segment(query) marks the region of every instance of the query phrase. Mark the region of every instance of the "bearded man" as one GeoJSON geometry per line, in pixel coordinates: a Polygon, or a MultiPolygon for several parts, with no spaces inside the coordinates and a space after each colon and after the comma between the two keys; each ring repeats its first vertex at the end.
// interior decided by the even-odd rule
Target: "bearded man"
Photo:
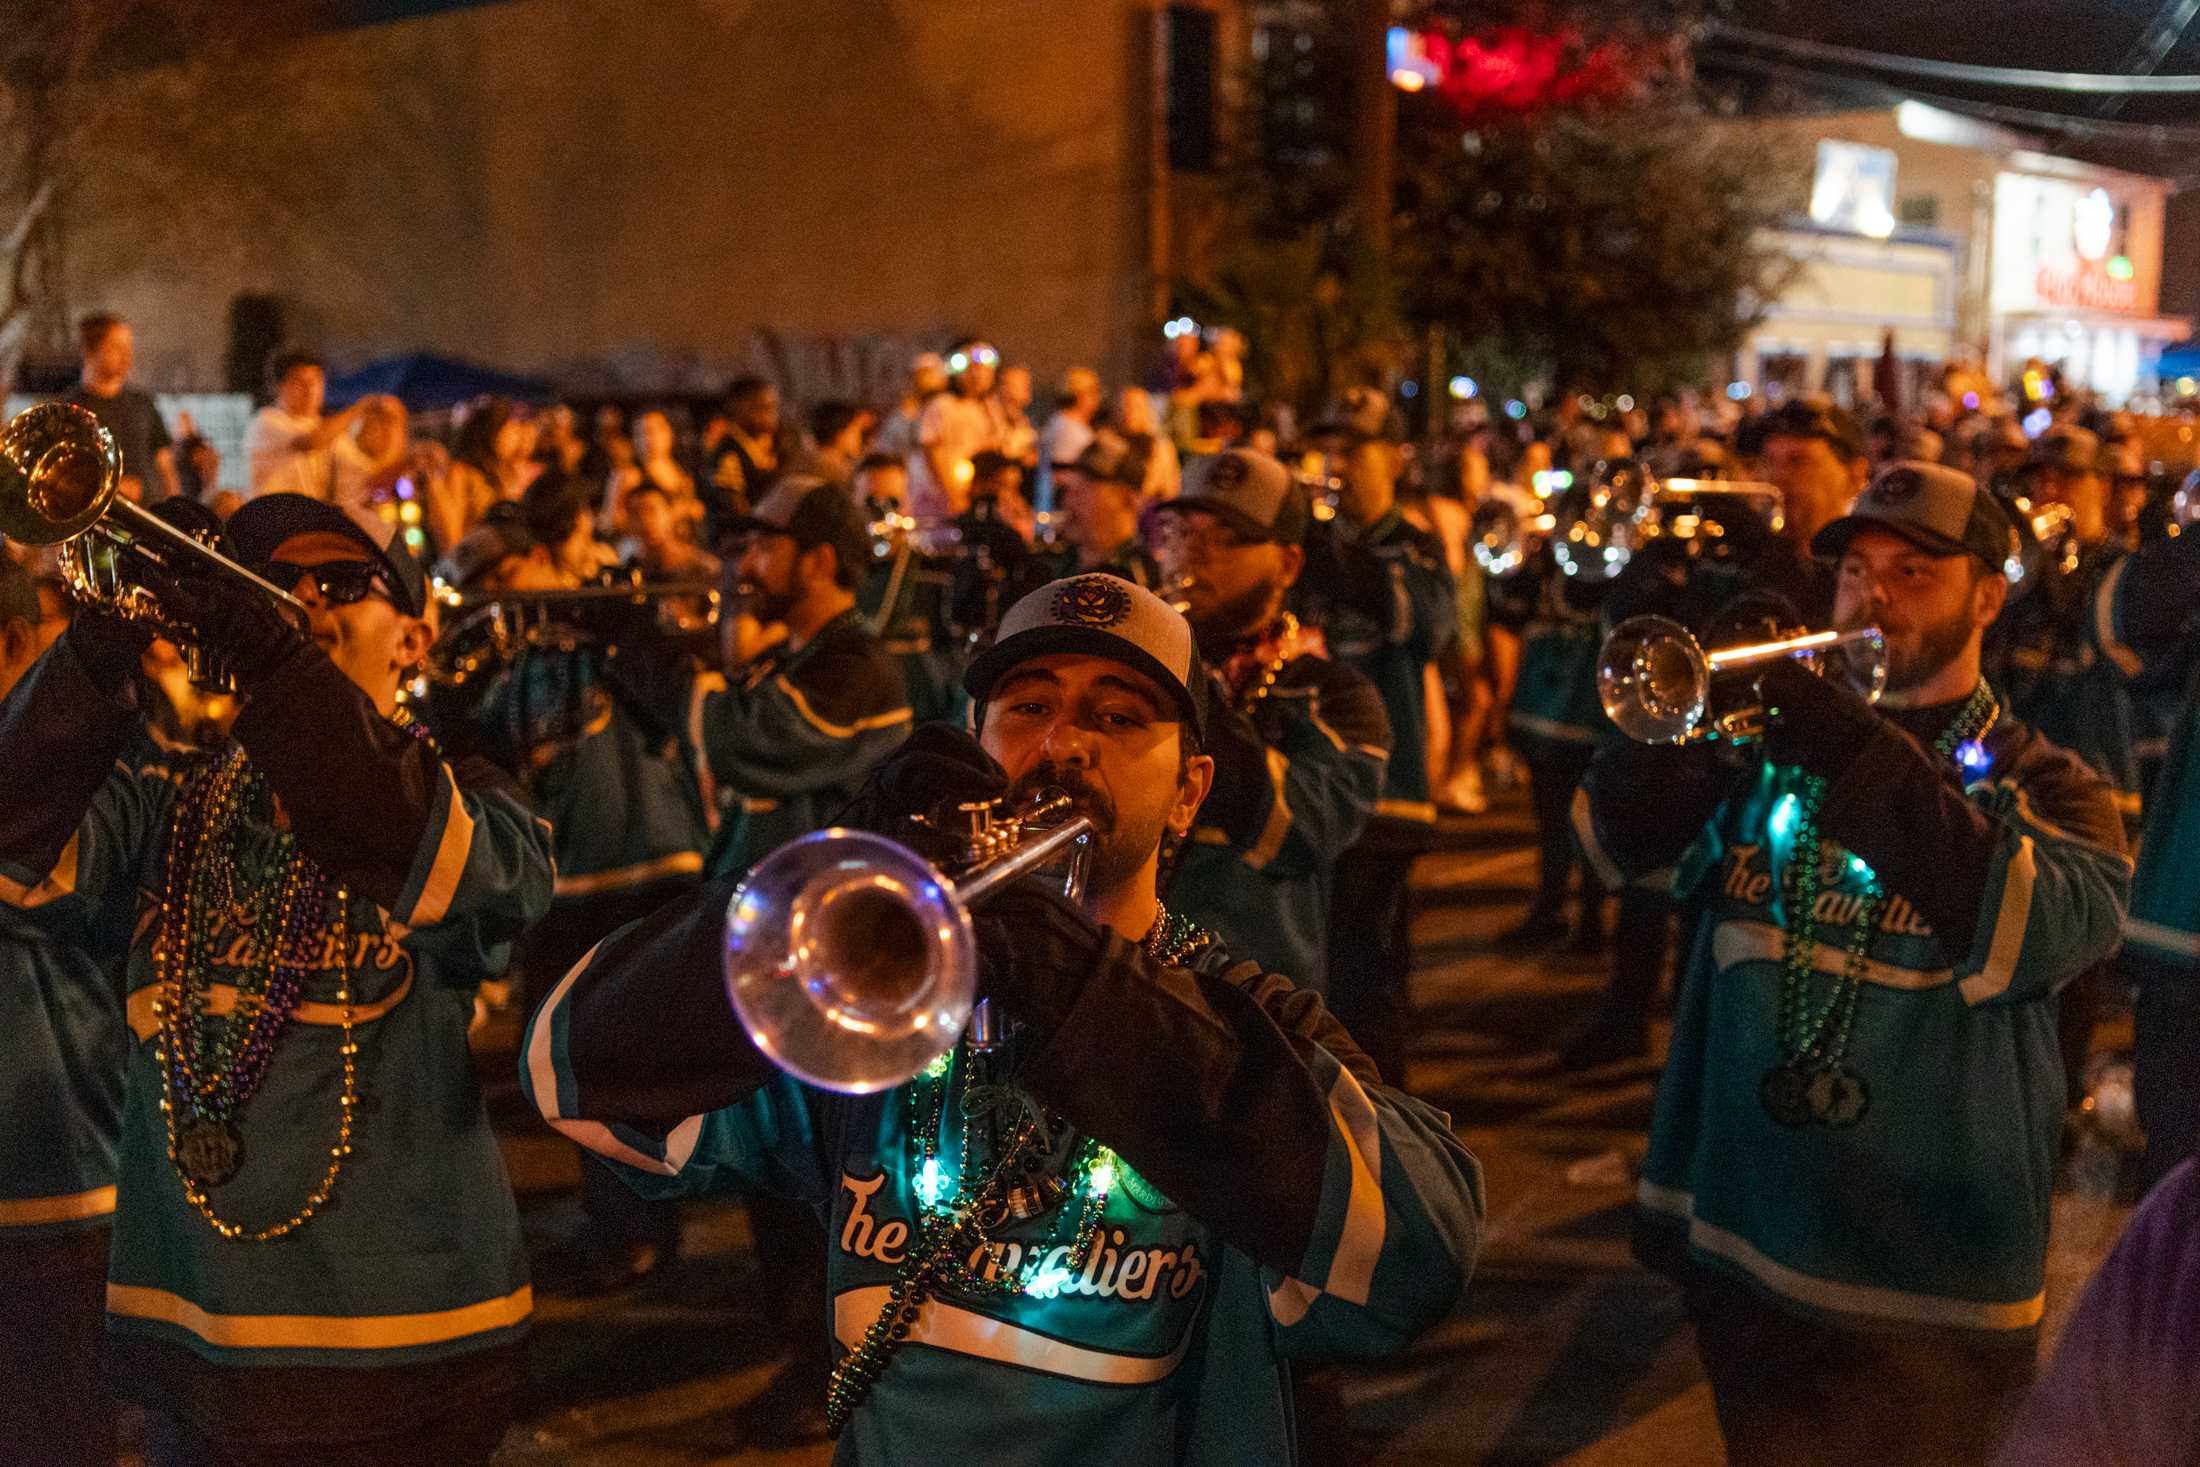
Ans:
{"type": "Polygon", "coordinates": [[[1812,548],[1836,561],[1835,623],[1884,632],[1888,677],[1878,705],[1785,659],[1758,680],[1769,717],[1761,757],[1722,758],[1719,745],[1629,746],[1599,756],[1587,783],[1590,854],[1632,877],[1672,865],[1677,895],[1702,897],[1639,1193],[1638,1253],[1682,1285],[1732,1460],[1857,1464],[1983,1463],[2031,1377],[2041,1315],[2050,1194],[2063,1110],[2055,994],[2117,944],[2132,872],[2111,790],[2085,764],[2013,720],[1980,674],[1980,638],[2002,608],[2013,528],[1998,504],[1962,473],[1919,461],[1886,468],[1849,513],[1820,529],[1812,548]]]}
{"type": "Polygon", "coordinates": [[[828,1406],[841,1464],[1209,1464],[1294,1461],[1286,1362],[1299,1355],[1391,1352],[1448,1313],[1464,1292],[1483,1216],[1479,1170],[1440,1113],[1388,1087],[1316,997],[1228,951],[1160,900],[1161,846],[1190,831],[1215,772],[1202,740],[1204,679],[1190,627],[1153,593],[1097,573],[1045,585],[1019,601],[966,675],[980,734],[928,725],[880,768],[848,820],[924,845],[923,815],[1058,788],[1096,825],[1089,878],[1078,901],[1033,879],[996,890],[975,911],[979,987],[1008,1027],[1000,1048],[980,1057],[967,1039],[907,1082],[867,1096],[816,1090],[778,1072],[728,1007],[722,969],[731,886],[716,884],[609,939],[555,991],[531,1022],[522,1083],[550,1122],[615,1162],[638,1189],[679,1194],[756,1181],[807,1201],[826,1216],[836,1369],[828,1406]]]}
{"type": "Polygon", "coordinates": [[[1215,781],[1168,889],[1172,903],[1222,938],[1232,950],[1316,988],[1326,981],[1329,959],[1326,926],[1336,863],[1362,835],[1381,793],[1392,739],[1381,695],[1362,672],[1329,658],[1321,632],[1302,626],[1285,602],[1305,563],[1303,545],[1311,517],[1307,491],[1269,454],[1233,449],[1193,461],[1181,495],[1153,511],[1155,548],[1211,673],[1206,746],[1216,765],[1215,781]]]}

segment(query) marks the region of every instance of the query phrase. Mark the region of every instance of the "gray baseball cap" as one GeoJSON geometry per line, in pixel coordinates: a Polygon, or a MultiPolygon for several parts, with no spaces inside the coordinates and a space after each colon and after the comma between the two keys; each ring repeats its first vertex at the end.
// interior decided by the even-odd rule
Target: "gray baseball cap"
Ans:
{"type": "Polygon", "coordinates": [[[1191,629],[1183,616],[1151,591],[1110,574],[1089,573],[1053,581],[1021,597],[1002,618],[995,641],[971,661],[964,674],[964,687],[981,709],[994,683],[1019,664],[1041,656],[1071,651],[1115,660],[1143,674],[1170,697],[1195,734],[1204,736],[1204,707],[1198,692],[1206,681],[1191,629]]]}
{"type": "Polygon", "coordinates": [[[834,546],[843,567],[862,567],[868,560],[870,544],[867,526],[845,490],[814,475],[798,473],[782,476],[746,514],[729,518],[721,534],[723,538],[758,532],[790,536],[802,551],[821,544],[834,546]]]}
{"type": "Polygon", "coordinates": [[[2088,429],[2064,423],[2049,429],[2033,443],[2032,462],[2044,468],[2057,468],[2079,473],[2108,472],[2099,437],[2088,429]]]}
{"type": "Polygon", "coordinates": [[[1195,460],[1185,469],[1181,494],[1154,507],[1155,514],[1203,511],[1217,515],[1245,535],[1284,545],[1300,545],[1305,539],[1310,518],[1309,496],[1286,467],[1273,456],[1252,449],[1234,448],[1195,460]]]}
{"type": "Polygon", "coordinates": [[[2014,527],[1999,503],[1968,475],[1942,465],[1906,459],[1887,466],[1871,480],[1849,513],[1820,529],[1811,545],[1816,554],[1839,559],[1859,530],[1884,529],[1935,555],[1972,554],[1991,569],[2000,570],[2014,549],[2014,527]]]}
{"type": "Polygon", "coordinates": [[[1149,453],[1121,435],[1102,428],[1094,436],[1092,441],[1074,461],[1056,466],[1057,472],[1072,470],[1096,481],[1120,484],[1135,489],[1143,489],[1149,466],[1149,453]]]}

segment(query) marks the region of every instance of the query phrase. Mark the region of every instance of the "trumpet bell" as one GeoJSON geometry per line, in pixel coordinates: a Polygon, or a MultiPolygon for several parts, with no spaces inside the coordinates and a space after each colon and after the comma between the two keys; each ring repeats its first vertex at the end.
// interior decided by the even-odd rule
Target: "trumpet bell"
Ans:
{"type": "Polygon", "coordinates": [[[1704,718],[1710,693],[1710,667],[1694,638],[1678,623],[1657,615],[1632,617],[1617,627],[1601,649],[1597,671],[1598,693],[1605,712],[1620,731],[1640,743],[1685,743],[1704,718]]]}
{"type": "Polygon", "coordinates": [[[758,863],[728,902],[724,978],[731,1004],[751,1039],[781,1069],[819,1087],[852,1094],[874,1093],[901,1084],[955,1045],[976,1002],[976,946],[966,906],[939,871],[900,843],[866,832],[833,827],[790,842],[758,863]]]}
{"type": "Polygon", "coordinates": [[[122,462],[116,442],[91,412],[71,404],[47,403],[25,410],[0,430],[0,533],[25,545],[49,546],[74,538],[101,518],[120,480],[122,462]]]}

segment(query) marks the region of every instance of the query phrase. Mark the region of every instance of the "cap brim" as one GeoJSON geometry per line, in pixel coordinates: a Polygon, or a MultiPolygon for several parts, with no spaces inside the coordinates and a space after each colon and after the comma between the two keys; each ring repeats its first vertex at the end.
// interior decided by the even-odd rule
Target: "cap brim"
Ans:
{"type": "Polygon", "coordinates": [[[300,494],[278,493],[259,496],[240,507],[223,526],[241,564],[255,570],[271,561],[282,544],[298,535],[317,533],[337,534],[353,542],[388,571],[393,593],[404,598],[399,609],[414,617],[425,611],[424,582],[415,565],[410,576],[397,560],[341,508],[300,494]]]}
{"type": "MultiPolygon", "coordinates": [[[[1203,738],[1204,716],[1195,691],[1181,683],[1157,658],[1115,634],[1097,628],[1071,625],[1048,625],[1026,629],[992,645],[970,661],[963,676],[963,686],[981,709],[993,684],[1015,666],[1035,658],[1060,653],[1079,653],[1121,663],[1143,674],[1173,700],[1182,718],[1203,738]]],[[[1195,655],[1194,680],[1201,676],[1195,655]]]]}
{"type": "Polygon", "coordinates": [[[1843,555],[1854,536],[1863,530],[1874,529],[1894,534],[1920,549],[1936,555],[1972,555],[1972,548],[1961,540],[1948,537],[1928,528],[1906,522],[1863,513],[1852,513],[1825,525],[1814,537],[1810,547],[1816,556],[1837,559],[1843,555]]]}
{"type": "Polygon", "coordinates": [[[751,514],[728,517],[723,521],[719,533],[721,538],[750,533],[762,533],[791,536],[795,533],[787,526],[777,524],[751,514]]]}
{"type": "Polygon", "coordinates": [[[1233,506],[1206,499],[1180,495],[1176,498],[1157,503],[1152,511],[1155,516],[1193,512],[1207,513],[1223,521],[1240,533],[1267,543],[1285,543],[1274,527],[1260,523],[1256,518],[1233,506]]]}

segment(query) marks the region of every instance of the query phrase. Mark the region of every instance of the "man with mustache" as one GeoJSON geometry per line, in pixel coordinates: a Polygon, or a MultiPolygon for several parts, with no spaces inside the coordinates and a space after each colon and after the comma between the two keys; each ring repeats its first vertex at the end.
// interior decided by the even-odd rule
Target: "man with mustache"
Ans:
{"type": "Polygon", "coordinates": [[[1216,763],[1215,783],[1169,888],[1172,902],[1221,937],[1231,950],[1317,988],[1326,981],[1328,906],[1335,863],[1362,834],[1382,788],[1392,735],[1381,697],[1364,673],[1329,658],[1321,633],[1302,626],[1284,604],[1305,562],[1303,544],[1310,520],[1308,495],[1279,460],[1261,452],[1233,449],[1193,461],[1182,494],[1154,511],[1154,534],[1164,572],[1180,589],[1202,660],[1211,671],[1207,748],[1216,763]]]}
{"type": "Polygon", "coordinates": [[[720,883],[610,938],[572,974],[530,1023],[522,1083],[550,1123],[618,1162],[636,1188],[666,1195],[756,1180],[811,1202],[828,1217],[828,1266],[839,1360],[828,1408],[842,1463],[1205,1464],[1294,1461],[1285,1360],[1298,1355],[1392,1351],[1450,1311],[1464,1290],[1483,1214],[1479,1170],[1439,1113],[1387,1087],[1317,998],[1231,954],[1161,902],[1162,846],[1191,830],[1214,773],[1204,746],[1201,662],[1185,620],[1151,593],[1104,574],[1051,582],[1017,602],[966,675],[980,734],[929,725],[880,768],[850,816],[904,840],[928,841],[918,817],[1051,785],[1068,790],[1099,827],[1081,901],[1034,879],[995,892],[974,917],[980,988],[1010,1028],[981,1088],[968,1042],[903,1085],[866,1097],[814,1090],[776,1071],[727,1007],[721,970],[730,887],[720,883]]]}
{"type": "Polygon", "coordinates": [[[1674,867],[1676,894],[1704,911],[1682,987],[1639,1194],[1638,1252],[1682,1286],[1731,1456],[1738,1462],[1920,1464],[1983,1462],[2032,1374],[2042,1304],[2050,1194],[2063,1109],[2055,994],[2118,942],[2132,873],[2110,789],[2078,760],[2013,720],[1979,672],[1981,634],[2002,608],[2013,528],[1998,504],[1962,473],[1905,461],[1880,473],[1849,513],[1819,530],[1813,549],[1836,560],[1835,622],[1885,632],[1888,680],[1878,706],[1786,659],[1758,679],[1769,717],[1762,757],[1723,758],[1719,745],[1629,746],[1600,755],[1589,777],[1586,838],[1626,876],[1674,867]]]}
{"type": "Polygon", "coordinates": [[[713,875],[740,875],[765,851],[822,825],[908,732],[911,716],[903,675],[857,607],[855,592],[869,559],[870,541],[863,521],[844,490],[805,474],[781,478],[752,509],[727,521],[733,547],[728,572],[752,594],[727,606],[723,627],[728,676],[705,672],[694,681],[688,725],[706,800],[719,822],[704,868],[713,875]]]}

